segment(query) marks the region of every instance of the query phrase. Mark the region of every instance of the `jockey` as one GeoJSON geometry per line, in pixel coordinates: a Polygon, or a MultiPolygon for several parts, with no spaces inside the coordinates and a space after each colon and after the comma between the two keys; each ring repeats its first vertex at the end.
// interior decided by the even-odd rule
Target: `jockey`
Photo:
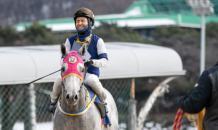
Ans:
{"type": "MultiPolygon", "coordinates": [[[[89,66],[85,79],[85,83],[92,88],[92,90],[96,93],[100,100],[104,105],[106,109],[106,112],[108,112],[106,105],[106,95],[103,90],[103,87],[99,80],[99,68],[103,67],[103,68],[108,66],[108,59],[106,50],[105,45],[103,40],[97,36],[92,34],[92,30],[91,29],[94,24],[94,15],[92,11],[86,8],[82,7],[75,12],[74,16],[75,26],[77,31],[77,35],[67,38],[65,42],[65,45],[68,52],[73,50],[77,51],[81,48],[83,44],[87,44],[87,49],[84,55],[85,56],[82,56],[85,61],[85,66],[89,66]]],[[[55,81],[53,86],[53,90],[50,95],[51,99],[51,103],[48,109],[49,111],[53,113],[55,109],[54,107],[62,90],[61,88],[61,84],[62,80],[61,76],[58,76],[55,81]]]]}

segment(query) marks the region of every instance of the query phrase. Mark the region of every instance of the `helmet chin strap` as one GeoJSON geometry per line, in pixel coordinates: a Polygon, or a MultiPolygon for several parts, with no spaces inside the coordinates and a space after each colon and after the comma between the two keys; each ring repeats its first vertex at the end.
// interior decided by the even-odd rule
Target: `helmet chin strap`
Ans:
{"type": "Polygon", "coordinates": [[[87,33],[91,28],[90,23],[90,19],[88,18],[87,17],[88,21],[88,29],[86,31],[82,32],[78,32],[78,34],[83,35],[87,33]]]}

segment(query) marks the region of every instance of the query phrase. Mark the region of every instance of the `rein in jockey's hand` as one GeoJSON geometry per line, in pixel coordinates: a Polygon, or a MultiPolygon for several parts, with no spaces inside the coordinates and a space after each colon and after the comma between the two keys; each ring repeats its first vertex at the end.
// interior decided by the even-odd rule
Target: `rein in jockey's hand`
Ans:
{"type": "Polygon", "coordinates": [[[93,60],[87,60],[84,64],[84,66],[88,68],[89,66],[93,64],[93,60]]]}

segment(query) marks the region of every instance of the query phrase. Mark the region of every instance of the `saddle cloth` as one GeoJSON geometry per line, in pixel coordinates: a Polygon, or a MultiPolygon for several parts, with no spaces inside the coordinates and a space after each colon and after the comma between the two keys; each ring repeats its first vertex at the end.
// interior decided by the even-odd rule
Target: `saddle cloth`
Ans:
{"type": "MultiPolygon", "coordinates": [[[[109,118],[106,112],[105,111],[104,105],[102,104],[98,97],[96,97],[94,103],[96,103],[99,108],[101,113],[101,117],[103,118],[103,125],[111,125],[110,119],[109,118]]],[[[84,85],[88,91],[92,101],[93,97],[94,99],[95,94],[93,90],[87,85],[84,83],[84,85]]]]}

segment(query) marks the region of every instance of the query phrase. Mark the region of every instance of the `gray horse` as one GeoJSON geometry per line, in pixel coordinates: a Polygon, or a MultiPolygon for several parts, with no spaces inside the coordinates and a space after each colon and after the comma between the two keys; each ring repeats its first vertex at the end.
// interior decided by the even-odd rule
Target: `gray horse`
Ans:
{"type": "MultiPolygon", "coordinates": [[[[54,121],[53,130],[118,130],[118,114],[116,105],[114,100],[110,92],[105,89],[104,90],[105,94],[106,93],[107,97],[106,101],[108,105],[108,109],[109,111],[108,116],[110,120],[112,125],[111,126],[105,125],[101,128],[101,114],[99,109],[96,104],[93,104],[86,113],[82,114],[83,115],[73,116],[67,115],[62,113],[58,107],[57,108],[54,115],[54,121]]],[[[62,96],[61,100],[62,108],[67,111],[70,112],[74,112],[78,111],[82,109],[85,103],[85,94],[86,90],[80,87],[82,83],[82,81],[79,77],[74,75],[71,75],[67,77],[63,80],[64,87],[62,87],[62,96]]],[[[82,46],[78,52],[80,56],[84,55],[86,49],[86,45],[82,46]]],[[[61,45],[61,52],[65,57],[68,53],[63,43],[61,45]]],[[[84,71],[84,67],[82,63],[77,65],[77,70],[80,72],[84,71]]],[[[68,65],[63,63],[62,67],[62,71],[66,71],[68,69],[68,65]]],[[[89,95],[88,99],[91,100],[89,95]]]]}

